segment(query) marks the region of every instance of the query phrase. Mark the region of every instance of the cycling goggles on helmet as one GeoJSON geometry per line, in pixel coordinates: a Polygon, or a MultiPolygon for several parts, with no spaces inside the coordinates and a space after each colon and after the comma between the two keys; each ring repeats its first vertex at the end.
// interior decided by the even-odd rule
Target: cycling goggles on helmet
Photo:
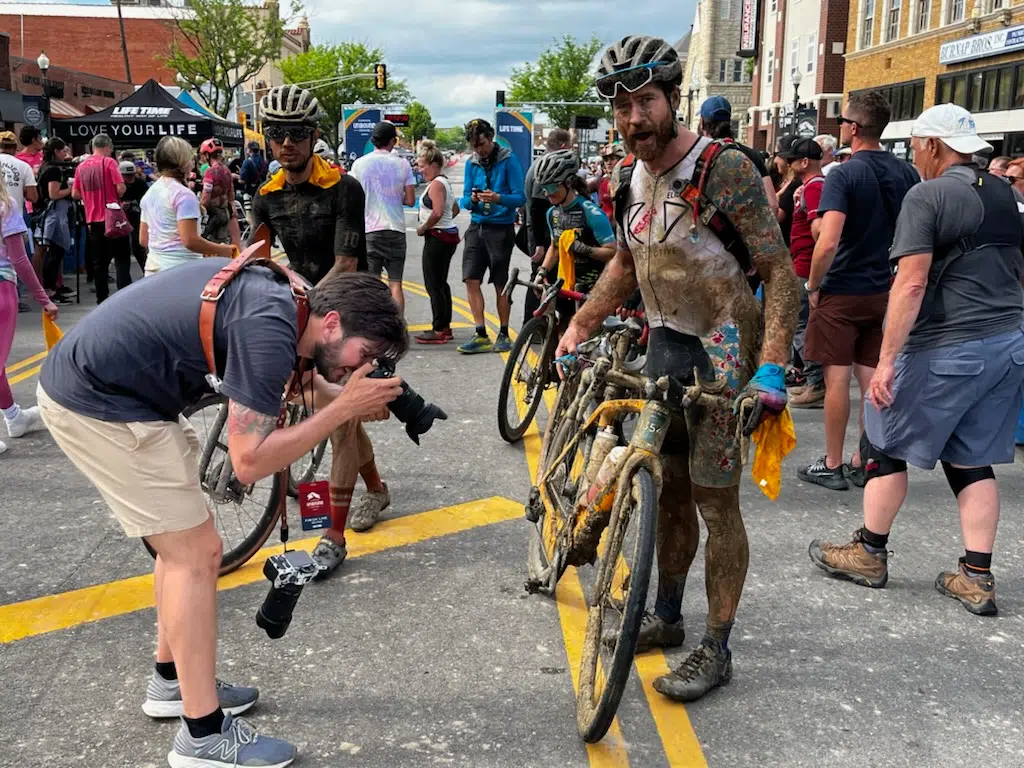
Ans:
{"type": "Polygon", "coordinates": [[[635,92],[654,81],[655,68],[664,64],[666,62],[656,61],[613,72],[597,80],[595,84],[598,93],[601,97],[609,100],[614,99],[620,86],[629,93],[635,92]]]}
{"type": "Polygon", "coordinates": [[[294,142],[300,142],[309,139],[315,129],[311,126],[299,124],[273,124],[264,126],[264,134],[267,139],[275,143],[283,143],[286,139],[290,139],[294,142]]]}

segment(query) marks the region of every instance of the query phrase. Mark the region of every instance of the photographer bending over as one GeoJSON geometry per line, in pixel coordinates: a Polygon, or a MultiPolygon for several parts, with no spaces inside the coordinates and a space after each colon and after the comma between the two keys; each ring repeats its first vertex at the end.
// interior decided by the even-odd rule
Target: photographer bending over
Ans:
{"type": "MultiPolygon", "coordinates": [[[[143,710],[152,717],[184,717],[167,760],[173,766],[223,766],[222,756],[231,755],[236,766],[287,766],[297,750],[287,742],[262,736],[237,716],[257,701],[257,689],[232,686],[215,679],[216,583],[222,546],[197,476],[200,446],[192,427],[179,413],[209,389],[199,319],[205,285],[230,259],[210,258],[161,272],[115,294],[77,324],[50,353],[43,366],[37,393],[42,416],[58,445],[97,488],[128,536],[145,538],[157,553],[154,577],[157,612],[156,670],[149,684],[143,710]]],[[[221,391],[229,398],[228,449],[238,481],[248,485],[291,464],[340,427],[379,416],[401,391],[401,380],[368,378],[370,360],[382,354],[396,359],[406,349],[406,327],[385,285],[368,274],[340,274],[309,291],[309,319],[303,331],[289,284],[264,267],[248,267],[227,286],[216,310],[213,339],[221,391]],[[275,429],[283,394],[298,357],[312,359],[319,374],[312,379],[315,414],[293,427],[275,429]],[[333,384],[352,374],[343,389],[333,384]]]]}

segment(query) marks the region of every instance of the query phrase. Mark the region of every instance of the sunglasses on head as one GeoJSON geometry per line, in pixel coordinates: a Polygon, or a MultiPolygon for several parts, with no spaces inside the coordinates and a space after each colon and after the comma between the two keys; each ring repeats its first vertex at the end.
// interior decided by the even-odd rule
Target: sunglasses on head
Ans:
{"type": "Polygon", "coordinates": [[[609,100],[614,99],[620,87],[629,93],[636,92],[653,81],[654,77],[654,68],[663,62],[651,62],[610,73],[596,81],[596,89],[601,97],[609,100]]]}
{"type": "Polygon", "coordinates": [[[281,125],[270,125],[264,126],[264,134],[268,140],[277,143],[283,143],[286,139],[290,139],[294,142],[300,142],[309,139],[315,129],[311,126],[298,124],[294,125],[283,124],[281,125]]]}

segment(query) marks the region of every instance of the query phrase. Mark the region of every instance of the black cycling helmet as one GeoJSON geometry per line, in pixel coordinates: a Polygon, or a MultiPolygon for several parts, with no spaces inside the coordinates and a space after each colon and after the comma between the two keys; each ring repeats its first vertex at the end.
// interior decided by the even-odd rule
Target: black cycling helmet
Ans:
{"type": "Polygon", "coordinates": [[[652,82],[667,83],[674,86],[679,85],[682,79],[682,70],[677,51],[664,39],[641,35],[626,36],[608,48],[603,55],[597,71],[596,85],[599,95],[606,99],[613,99],[620,86],[631,93],[652,82]]]}
{"type": "Polygon", "coordinates": [[[260,110],[263,120],[267,122],[298,123],[316,127],[321,113],[319,102],[311,92],[296,85],[285,85],[272,88],[262,98],[260,104],[260,110]]]}
{"type": "Polygon", "coordinates": [[[562,183],[571,179],[576,175],[580,168],[580,162],[574,151],[564,149],[547,153],[538,160],[534,172],[535,183],[542,186],[562,183]]]}

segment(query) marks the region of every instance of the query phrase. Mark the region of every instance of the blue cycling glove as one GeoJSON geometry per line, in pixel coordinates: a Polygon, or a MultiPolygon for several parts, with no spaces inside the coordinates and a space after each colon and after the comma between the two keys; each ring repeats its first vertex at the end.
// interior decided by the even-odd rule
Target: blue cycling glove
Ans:
{"type": "Polygon", "coordinates": [[[783,367],[775,364],[765,364],[760,366],[735,401],[734,411],[742,421],[744,434],[750,436],[767,414],[780,414],[787,405],[787,391],[785,385],[785,372],[783,367]]]}

